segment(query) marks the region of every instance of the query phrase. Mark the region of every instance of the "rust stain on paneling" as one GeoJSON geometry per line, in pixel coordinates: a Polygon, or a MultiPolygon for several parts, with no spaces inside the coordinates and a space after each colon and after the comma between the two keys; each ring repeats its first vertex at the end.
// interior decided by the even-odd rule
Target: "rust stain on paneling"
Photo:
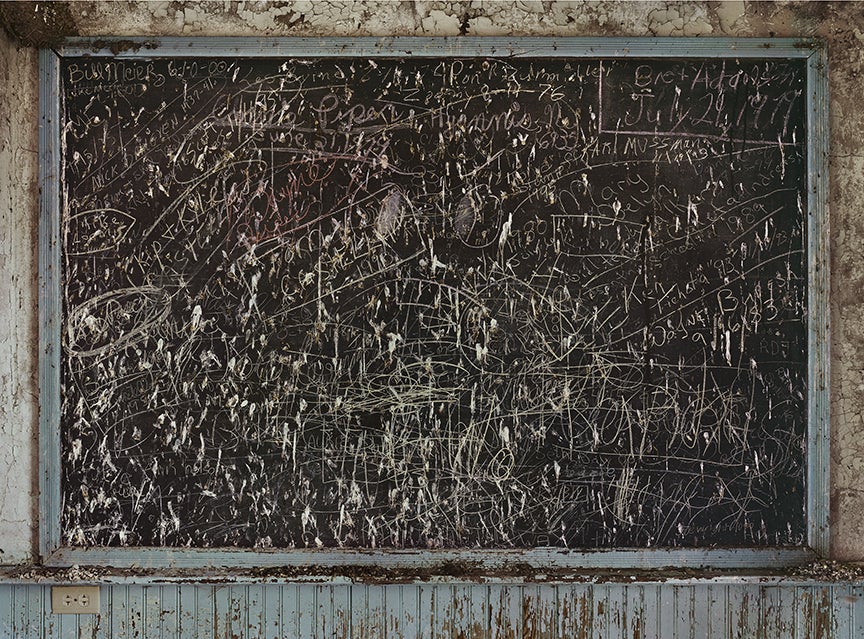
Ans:
{"type": "MultiPolygon", "coordinates": [[[[801,613],[802,626],[797,629],[810,639],[830,639],[832,634],[832,612],[830,598],[826,588],[810,589],[799,592],[797,606],[801,613]]],[[[799,622],[796,618],[796,627],[799,622]]]]}
{"type": "Polygon", "coordinates": [[[527,639],[552,639],[558,637],[560,633],[557,627],[558,614],[557,605],[557,590],[551,589],[532,588],[532,593],[523,593],[522,608],[522,638],[527,639]]]}
{"type": "Polygon", "coordinates": [[[613,602],[610,616],[612,627],[621,629],[625,628],[626,612],[622,610],[620,602],[613,602]]]}
{"type": "Polygon", "coordinates": [[[500,590],[497,602],[492,602],[490,597],[490,606],[496,610],[492,619],[493,629],[493,636],[497,639],[515,639],[514,620],[507,614],[511,596],[511,588],[503,587],[500,590]]]}
{"type": "MultiPolygon", "coordinates": [[[[444,637],[456,639],[487,639],[489,632],[488,623],[474,619],[471,611],[476,602],[475,599],[478,595],[472,592],[468,597],[452,597],[449,603],[449,610],[444,625],[444,637]]],[[[488,621],[488,599],[481,607],[481,617],[488,621]]]]}
{"type": "Polygon", "coordinates": [[[340,607],[333,612],[335,617],[334,622],[335,636],[338,638],[347,638],[351,637],[351,628],[350,617],[345,613],[348,612],[340,607]]]}
{"type": "Polygon", "coordinates": [[[522,615],[523,635],[524,639],[533,639],[538,636],[537,625],[536,608],[528,597],[523,597],[522,606],[522,615]]]}
{"type": "MultiPolygon", "coordinates": [[[[737,613],[737,626],[731,629],[734,634],[733,636],[739,639],[747,639],[748,628],[747,619],[748,615],[747,614],[750,596],[745,592],[742,597],[740,607],[733,613],[737,613]]],[[[734,612],[731,609],[730,614],[734,612]]]]}
{"type": "MultiPolygon", "coordinates": [[[[857,598],[847,588],[824,584],[755,587],[751,585],[709,585],[706,597],[694,597],[692,587],[675,585],[678,615],[655,614],[653,599],[641,596],[638,592],[604,586],[522,586],[460,587],[426,584],[400,587],[385,594],[380,586],[355,586],[351,597],[326,598],[330,586],[307,586],[318,589],[318,606],[302,607],[284,617],[281,596],[261,598],[260,590],[234,587],[226,597],[225,586],[183,586],[163,592],[158,602],[154,598],[159,586],[105,586],[111,605],[97,618],[81,620],[76,638],[110,639],[114,631],[130,639],[147,637],[158,629],[164,639],[180,639],[180,626],[186,634],[195,626],[214,639],[238,639],[286,636],[302,614],[307,635],[345,639],[444,637],[453,639],[530,639],[558,637],[585,639],[601,636],[621,636],[630,639],[730,639],[786,639],[795,636],[810,639],[849,639],[854,633],[857,598]],[[714,605],[723,608],[726,624],[708,626],[706,622],[714,605]],[[734,593],[727,608],[724,592],[734,593]],[[841,637],[838,628],[850,628],[841,637]],[[195,593],[184,592],[186,588],[197,588],[195,593]],[[655,615],[660,627],[653,626],[655,615]]],[[[6,628],[20,628],[26,613],[19,607],[45,596],[50,586],[16,586],[0,589],[0,638],[6,628]]],[[[67,631],[52,614],[42,621],[40,610],[28,614],[40,613],[40,625],[28,635],[35,639],[67,631]]],[[[263,588],[296,592],[297,585],[268,585],[263,588]]],[[[664,596],[667,606],[674,600],[664,596]]]]}
{"type": "Polygon", "coordinates": [[[590,630],[593,625],[593,598],[588,596],[586,591],[586,595],[581,598],[579,614],[580,623],[579,630],[579,639],[587,639],[590,635],[590,630]]]}
{"type": "Polygon", "coordinates": [[[828,639],[833,633],[833,613],[832,598],[828,587],[822,588],[813,604],[812,612],[813,616],[814,639],[828,639]]]}

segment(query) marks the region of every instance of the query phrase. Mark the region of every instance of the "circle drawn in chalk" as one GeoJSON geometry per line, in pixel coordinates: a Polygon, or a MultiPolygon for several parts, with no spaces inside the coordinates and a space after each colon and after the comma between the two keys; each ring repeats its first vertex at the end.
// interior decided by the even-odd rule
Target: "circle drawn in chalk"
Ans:
{"type": "Polygon", "coordinates": [[[170,313],[169,295],[165,290],[154,286],[142,286],[106,292],[90,299],[70,311],[66,321],[64,346],[69,355],[75,357],[96,357],[117,348],[125,347],[146,338],[151,329],[168,318],[170,313]]]}

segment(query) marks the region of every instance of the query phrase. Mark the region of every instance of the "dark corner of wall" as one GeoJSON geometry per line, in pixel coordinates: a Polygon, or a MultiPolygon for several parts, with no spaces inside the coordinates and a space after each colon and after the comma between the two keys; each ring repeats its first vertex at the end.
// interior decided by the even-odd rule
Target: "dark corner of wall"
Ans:
{"type": "Polygon", "coordinates": [[[66,37],[78,35],[77,27],[71,13],[68,2],[9,1],[0,3],[0,28],[23,46],[40,48],[55,46],[66,37]]]}

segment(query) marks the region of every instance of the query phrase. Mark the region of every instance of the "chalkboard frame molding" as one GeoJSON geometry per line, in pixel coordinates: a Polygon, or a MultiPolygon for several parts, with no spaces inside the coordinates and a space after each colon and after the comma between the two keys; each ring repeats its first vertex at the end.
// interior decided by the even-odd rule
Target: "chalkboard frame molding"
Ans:
{"type": "Polygon", "coordinates": [[[515,569],[581,571],[604,569],[784,569],[829,556],[829,452],[830,422],[829,403],[830,353],[829,342],[828,99],[827,47],[820,39],[651,38],[468,38],[391,37],[323,38],[176,37],[154,38],[68,39],[56,48],[40,50],[39,181],[41,189],[39,235],[39,517],[39,554],[45,566],[91,565],[135,569],[270,568],[288,567],[303,571],[304,576],[331,575],[341,567],[395,569],[417,577],[430,571],[444,573],[458,565],[492,574],[515,569]],[[507,550],[297,550],[64,547],[61,543],[60,359],[61,355],[60,126],[59,64],[63,56],[108,57],[118,59],[162,57],[438,57],[547,57],[604,58],[621,57],[688,58],[700,57],[805,59],[807,67],[808,189],[808,376],[807,545],[801,547],[624,549],[587,551],[550,548],[507,550]]]}

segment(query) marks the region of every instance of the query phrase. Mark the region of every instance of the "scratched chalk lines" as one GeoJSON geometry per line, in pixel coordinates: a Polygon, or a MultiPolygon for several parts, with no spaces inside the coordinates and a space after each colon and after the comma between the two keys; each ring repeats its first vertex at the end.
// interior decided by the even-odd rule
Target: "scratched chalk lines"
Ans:
{"type": "MultiPolygon", "coordinates": [[[[728,87],[727,69],[641,65],[602,68],[596,63],[362,60],[329,62],[177,61],[129,70],[87,70],[104,99],[75,102],[67,119],[64,376],[64,536],[72,544],[419,547],[560,545],[574,547],[801,543],[802,475],[804,294],[800,194],[802,118],[793,98],[773,115],[745,88],[728,87]],[[603,133],[615,108],[643,107],[647,76],[659,87],[673,72],[706,82],[696,101],[744,100],[733,124],[695,139],[603,133]],[[158,97],[141,105],[104,86],[112,75],[161,82],[158,97]],[[734,128],[752,115],[762,129],[783,123],[779,140],[734,128]],[[603,73],[615,78],[622,95],[600,87],[603,73]]],[[[771,97],[771,90],[751,68],[751,88],[771,97]]],[[[675,102],[668,112],[697,129],[705,122],[688,122],[675,102]]]]}

